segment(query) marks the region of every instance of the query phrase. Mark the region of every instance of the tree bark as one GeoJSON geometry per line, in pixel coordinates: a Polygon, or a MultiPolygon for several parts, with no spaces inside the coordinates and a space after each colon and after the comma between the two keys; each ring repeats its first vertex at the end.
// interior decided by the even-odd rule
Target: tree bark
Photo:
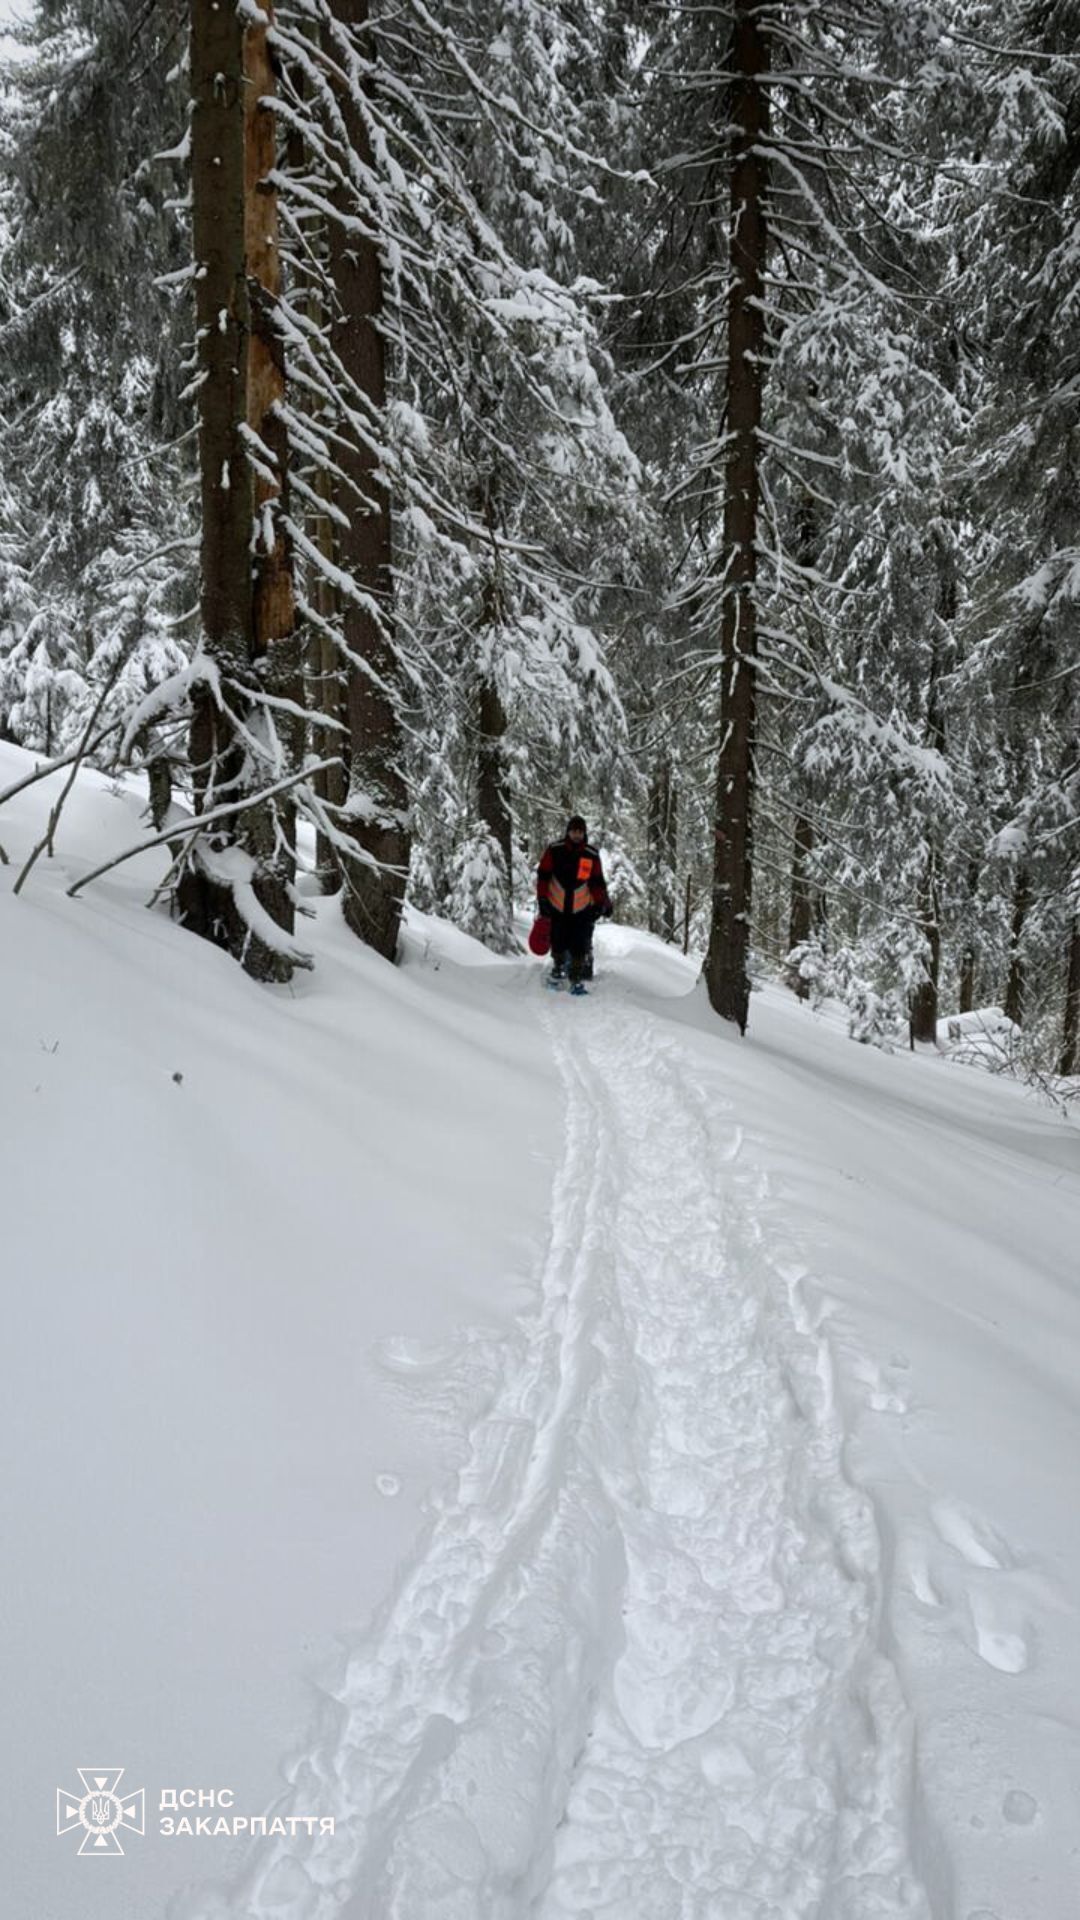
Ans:
{"type": "Polygon", "coordinates": [[[485,678],[480,687],[477,798],[478,814],[502,853],[509,888],[512,872],[512,819],[506,787],[504,746],[507,722],[504,708],[497,688],[491,678],[485,678]]]}
{"type": "Polygon", "coordinates": [[[977,955],[974,933],[972,929],[979,883],[979,867],[977,862],[971,861],[968,868],[968,893],[967,910],[969,918],[961,955],[959,983],[958,1011],[963,1013],[973,1010],[975,1002],[977,955]]]}
{"type": "MultiPolygon", "coordinates": [[[[377,467],[377,452],[354,437],[337,455],[348,485],[337,484],[337,505],[348,515],[348,529],[340,529],[341,566],[366,596],[368,605],[346,599],[343,631],[350,661],[346,694],[350,749],[347,825],[359,852],[343,856],[343,912],[351,930],[389,960],[396,956],[410,845],[393,617],[391,501],[377,467]]],[[[365,397],[376,421],[384,415],[386,400],[386,347],[379,323],[383,307],[382,267],[376,238],[346,230],[339,219],[329,225],[329,270],[337,305],[332,332],[334,347],[346,371],[365,397]]],[[[353,92],[342,85],[339,96],[347,141],[365,171],[374,164],[364,118],[353,92]]],[[[352,47],[370,49],[368,0],[337,0],[335,15],[352,47]]],[[[355,194],[339,192],[339,212],[352,222],[356,216],[355,194]]]]}
{"type": "MultiPolygon", "coordinates": [[[[814,915],[814,893],[808,877],[809,859],[815,844],[814,824],[801,810],[796,815],[792,855],[791,894],[788,934],[788,952],[808,942],[813,931],[814,915]]],[[[810,994],[810,983],[796,970],[788,975],[788,983],[798,998],[806,1000],[810,994]]]]}
{"type": "Polygon", "coordinates": [[[712,912],[705,975],[711,1006],[745,1033],[749,1004],[748,955],[751,911],[756,681],[756,542],[760,500],[759,441],[765,374],[764,278],[767,250],[765,207],[768,162],[759,147],[768,127],[766,88],[760,83],[769,66],[767,42],[759,27],[757,0],[735,0],[733,38],[734,80],[730,96],[735,138],[730,195],[730,289],[728,317],[727,425],[731,443],[726,479],[723,546],[724,586],[721,626],[721,744],[718,758],[712,912]]]}
{"type": "MultiPolygon", "coordinates": [[[[314,605],[324,625],[313,634],[310,644],[309,671],[315,708],[339,727],[314,726],[313,748],[320,761],[345,755],[348,723],[347,676],[341,655],[328,628],[341,616],[340,598],[334,583],[320,571],[314,581],[314,605]]],[[[334,809],[343,808],[348,791],[348,772],[345,757],[339,757],[316,776],[316,793],[334,809]]],[[[341,891],[342,879],[340,866],[329,838],[320,830],[317,836],[316,857],[320,888],[325,895],[341,891]]],[[[318,515],[314,531],[315,542],[323,558],[334,567],[340,565],[332,519],[326,513],[318,515]]],[[[316,478],[315,487],[324,497],[330,498],[329,476],[323,471],[316,478]]]]}
{"type": "MultiPolygon", "coordinates": [[[[203,645],[231,713],[246,722],[255,680],[270,681],[270,645],[293,627],[289,560],[272,538],[252,578],[251,544],[255,492],[244,430],[261,430],[278,391],[265,367],[276,351],[269,340],[277,268],[266,263],[273,213],[251,214],[248,205],[273,162],[272,115],[256,101],[273,88],[262,25],[245,30],[235,8],[207,0],[191,0],[191,45],[193,233],[200,382],[198,402],[201,492],[201,609],[203,645]]],[[[261,782],[237,736],[234,722],[205,680],[193,689],[190,744],[195,812],[243,799],[245,787],[261,782]]],[[[230,949],[256,978],[287,979],[293,970],[287,957],[252,934],[237,910],[231,888],[208,874],[195,852],[176,889],[181,922],[230,949]]],[[[209,836],[211,852],[237,847],[253,857],[255,897],[286,932],[292,928],[289,850],[271,802],[245,810],[209,836]]],[[[286,471],[282,444],[277,486],[286,471]]]]}
{"type": "Polygon", "coordinates": [[[932,838],[928,848],[920,901],[920,926],[927,943],[927,957],[925,975],[912,994],[910,1013],[911,1039],[924,1044],[936,1044],[938,1015],[941,944],[939,909],[937,854],[932,838]]]}
{"type": "MultiPolygon", "coordinates": [[[[927,945],[925,976],[913,993],[910,1012],[911,1040],[936,1045],[939,1004],[941,945],[939,877],[940,857],[940,826],[932,814],[927,824],[925,857],[920,900],[920,927],[927,945]]],[[[942,648],[956,614],[957,589],[954,547],[942,522],[936,523],[934,542],[938,571],[938,587],[927,693],[927,744],[942,757],[946,749],[946,729],[941,697],[942,648]]]]}
{"type": "MultiPolygon", "coordinates": [[[[251,320],[247,361],[247,426],[258,443],[252,484],[255,525],[252,630],[252,656],[265,689],[302,706],[303,687],[296,619],[292,549],[283,521],[288,511],[288,439],[280,408],[285,396],[284,347],[274,318],[281,287],[277,192],[267,179],[276,165],[277,132],[274,111],[264,103],[277,91],[267,32],[274,19],[274,0],[259,0],[265,21],[249,24],[244,35],[245,121],[245,246],[251,320]]],[[[295,809],[288,803],[256,810],[247,829],[260,869],[255,893],[280,926],[291,932],[295,923],[291,892],[295,879],[295,809]]],[[[286,717],[274,722],[285,750],[285,773],[294,772],[301,763],[304,744],[302,720],[286,717]]]]}
{"type": "Polygon", "coordinates": [[[1026,978],[1022,952],[1022,938],[1027,915],[1031,902],[1030,879],[1026,868],[1021,866],[1016,873],[1010,939],[1010,963],[1006,989],[1004,1010],[1007,1016],[1019,1026],[1023,1025],[1026,978]]]}
{"type": "Polygon", "coordinates": [[[673,780],[670,760],[665,756],[655,766],[649,790],[649,842],[651,883],[648,912],[650,930],[669,942],[674,942],[676,926],[677,795],[673,780]]]}
{"type": "MultiPolygon", "coordinates": [[[[207,0],[192,0],[191,45],[193,238],[200,383],[198,397],[201,496],[201,615],[203,644],[213,666],[231,682],[245,672],[251,649],[250,537],[252,506],[251,476],[239,429],[246,418],[246,344],[250,321],[245,264],[243,29],[235,10],[207,0]]],[[[241,764],[230,722],[203,681],[193,689],[190,752],[196,813],[237,798],[241,764]]],[[[177,886],[180,921],[205,936],[231,947],[237,934],[230,895],[190,863],[177,886]]]]}
{"type": "Polygon", "coordinates": [[[1070,1077],[1080,1072],[1080,914],[1072,919],[1069,941],[1067,978],[1062,1049],[1058,1072],[1064,1077],[1070,1077]]]}
{"type": "Polygon", "coordinates": [[[1005,984],[1005,1011],[1010,1020],[1015,1020],[1021,1028],[1024,1022],[1024,961],[1020,952],[1028,908],[1032,902],[1032,884],[1025,865],[1017,869],[1017,882],[1013,891],[1013,923],[1009,932],[1009,978],[1005,984]]]}

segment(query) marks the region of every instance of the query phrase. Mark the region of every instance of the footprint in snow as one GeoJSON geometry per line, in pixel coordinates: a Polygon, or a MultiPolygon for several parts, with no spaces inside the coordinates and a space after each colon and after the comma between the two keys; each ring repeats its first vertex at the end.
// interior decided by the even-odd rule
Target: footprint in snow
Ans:
{"type": "Polygon", "coordinates": [[[956,1550],[973,1567],[996,1570],[1011,1568],[1016,1564],[1015,1558],[1006,1544],[989,1524],[979,1516],[953,1502],[943,1500],[934,1502],[931,1508],[931,1517],[942,1541],[956,1550]]]}

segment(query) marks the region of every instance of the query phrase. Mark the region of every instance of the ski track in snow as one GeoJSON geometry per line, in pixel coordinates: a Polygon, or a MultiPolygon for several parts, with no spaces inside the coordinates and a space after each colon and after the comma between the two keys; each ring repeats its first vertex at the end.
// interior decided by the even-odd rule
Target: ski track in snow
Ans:
{"type": "MultiPolygon", "coordinates": [[[[546,1003],[541,1012],[567,1087],[567,1136],[537,1314],[507,1346],[501,1389],[471,1432],[468,1456],[370,1636],[355,1648],[314,1750],[292,1765],[283,1814],[335,1814],[337,1834],[263,1844],[242,1888],[179,1905],[178,1920],[560,1920],[885,1920],[923,1920],[929,1910],[909,1863],[910,1735],[896,1674],[879,1646],[878,1540],[869,1503],[848,1478],[823,1318],[788,1246],[770,1242],[768,1185],[730,1116],[707,1102],[678,1038],[613,992],[580,1004],[546,1003]]],[[[941,1533],[957,1540],[963,1523],[943,1512],[941,1533]]]]}

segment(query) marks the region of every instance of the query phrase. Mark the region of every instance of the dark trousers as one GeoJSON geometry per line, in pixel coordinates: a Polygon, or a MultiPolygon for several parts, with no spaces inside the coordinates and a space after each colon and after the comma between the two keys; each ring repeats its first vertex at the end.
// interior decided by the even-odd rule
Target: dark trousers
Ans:
{"type": "Polygon", "coordinates": [[[572,982],[589,976],[593,928],[595,916],[589,909],[578,913],[553,913],[551,917],[553,969],[558,973],[566,971],[572,982]]]}

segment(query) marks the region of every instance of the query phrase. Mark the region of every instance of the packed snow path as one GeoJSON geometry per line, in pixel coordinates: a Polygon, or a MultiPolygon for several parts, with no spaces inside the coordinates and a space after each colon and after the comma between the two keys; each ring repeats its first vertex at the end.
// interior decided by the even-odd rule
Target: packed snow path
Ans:
{"type": "Polygon", "coordinates": [[[907,1861],[906,1829],[910,1758],[897,1678],[878,1645],[878,1544],[869,1505],[846,1477],[829,1353],[788,1248],[770,1244],[768,1190],[732,1116],[707,1104],[679,1039],[613,993],[541,1008],[566,1088],[567,1130],[538,1314],[503,1357],[498,1391],[471,1434],[469,1457],[370,1638],[357,1648],[317,1749],[297,1764],[286,1811],[335,1813],[338,1833],[264,1850],[241,1894],[196,1911],[307,1920],[562,1920],[868,1920],[929,1911],[907,1861]]]}

